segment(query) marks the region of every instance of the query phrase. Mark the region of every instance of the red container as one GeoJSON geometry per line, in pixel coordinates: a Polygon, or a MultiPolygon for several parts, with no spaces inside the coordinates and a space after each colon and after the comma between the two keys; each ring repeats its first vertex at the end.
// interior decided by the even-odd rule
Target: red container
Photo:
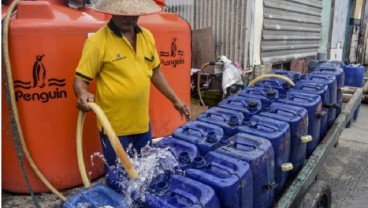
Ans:
{"type": "MultiPolygon", "coordinates": [[[[76,100],[73,90],[73,83],[75,71],[79,61],[84,43],[90,33],[94,33],[109,20],[110,16],[95,12],[91,9],[75,10],[54,1],[23,1],[18,4],[17,16],[11,20],[9,34],[9,46],[16,99],[23,133],[28,149],[36,164],[47,179],[58,189],[63,189],[82,184],[77,163],[76,142],[76,131],[78,111],[76,107],[76,100]],[[41,70],[37,73],[38,66],[41,70]]],[[[190,103],[190,66],[191,54],[189,25],[175,14],[161,13],[140,18],[140,24],[152,30],[155,37],[159,53],[162,60],[161,67],[173,89],[186,103],[190,103]]],[[[8,191],[22,193],[28,192],[21,170],[13,140],[14,136],[12,132],[8,106],[3,91],[2,100],[2,188],[8,191]]],[[[154,137],[168,135],[176,128],[184,122],[173,108],[170,102],[165,99],[152,87],[151,104],[151,122],[154,137]]],[[[94,159],[94,166],[90,164],[91,156],[94,152],[102,152],[94,113],[88,113],[84,128],[84,160],[91,179],[98,177],[103,174],[103,162],[99,159],[94,159]]],[[[36,176],[25,159],[27,175],[34,192],[45,192],[49,191],[36,176]]]]}

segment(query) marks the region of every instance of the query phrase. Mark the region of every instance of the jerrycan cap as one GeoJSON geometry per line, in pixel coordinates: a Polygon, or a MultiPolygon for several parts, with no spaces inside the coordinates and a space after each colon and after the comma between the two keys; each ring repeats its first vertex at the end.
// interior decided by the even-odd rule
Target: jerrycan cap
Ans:
{"type": "Polygon", "coordinates": [[[224,136],[224,138],[223,136],[220,140],[220,146],[228,146],[226,145],[230,144],[230,142],[229,137],[224,136]]]}
{"type": "Polygon", "coordinates": [[[251,109],[256,109],[258,105],[258,103],[254,101],[249,101],[248,104],[248,108],[251,109]]]}
{"type": "Polygon", "coordinates": [[[194,158],[192,163],[194,168],[198,169],[203,168],[206,166],[206,162],[204,158],[202,156],[198,156],[194,158]]]}
{"type": "Polygon", "coordinates": [[[267,97],[272,98],[274,98],[276,95],[276,91],[272,89],[271,89],[267,91],[267,97]]]}
{"type": "Polygon", "coordinates": [[[168,184],[166,182],[162,181],[158,182],[155,186],[155,191],[158,196],[162,196],[166,195],[167,192],[168,194],[169,189],[168,184]]]}
{"type": "Polygon", "coordinates": [[[312,136],[310,135],[306,135],[301,137],[301,142],[303,143],[307,143],[313,140],[312,136]]]}
{"type": "Polygon", "coordinates": [[[211,131],[209,132],[208,132],[206,140],[208,143],[213,143],[217,142],[217,140],[215,132],[211,131]]]}
{"type": "Polygon", "coordinates": [[[237,116],[230,116],[228,123],[229,125],[233,127],[239,125],[239,118],[238,120],[237,116]]]}
{"type": "Polygon", "coordinates": [[[282,172],[287,172],[292,170],[293,168],[293,164],[291,163],[285,163],[281,165],[282,172]]]}
{"type": "Polygon", "coordinates": [[[189,163],[190,161],[189,153],[185,151],[184,151],[180,153],[178,158],[178,162],[181,163],[189,163]]]}

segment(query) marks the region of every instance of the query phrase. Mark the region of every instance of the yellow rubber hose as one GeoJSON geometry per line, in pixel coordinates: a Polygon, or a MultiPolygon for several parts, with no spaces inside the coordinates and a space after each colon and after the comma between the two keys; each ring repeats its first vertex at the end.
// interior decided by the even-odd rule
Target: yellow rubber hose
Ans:
{"type": "MultiPolygon", "coordinates": [[[[135,179],[139,176],[130,161],[123,147],[115,133],[111,125],[106,116],[100,107],[95,103],[89,102],[89,106],[94,112],[101,123],[117,156],[120,160],[125,170],[128,174],[131,179],[135,179]]],[[[77,138],[77,146],[78,164],[82,179],[85,187],[89,187],[90,183],[86,171],[83,158],[82,139],[82,130],[85,116],[85,112],[80,112],[78,117],[77,138]]]]}
{"type": "Polygon", "coordinates": [[[87,174],[85,165],[84,161],[83,152],[83,126],[85,117],[85,113],[81,111],[80,111],[78,116],[77,125],[76,139],[77,149],[77,154],[78,166],[81,176],[83,183],[86,188],[90,187],[90,182],[87,174]]]}
{"type": "Polygon", "coordinates": [[[27,148],[26,142],[25,142],[21,126],[19,119],[19,116],[15,98],[14,87],[12,76],[12,72],[10,60],[8,36],[9,32],[9,27],[11,15],[15,7],[21,0],[16,0],[11,3],[8,9],[5,17],[3,23],[3,49],[4,63],[6,70],[6,74],[8,82],[9,96],[10,94],[11,109],[10,109],[13,113],[15,122],[18,132],[22,147],[23,152],[26,158],[34,172],[47,188],[62,200],[65,201],[66,197],[61,194],[56,188],[52,186],[48,180],[43,175],[34,162],[27,148]]]}
{"type": "Polygon", "coordinates": [[[259,76],[251,81],[248,85],[249,86],[254,86],[255,83],[264,79],[271,78],[275,78],[280,79],[287,82],[292,86],[295,86],[295,83],[290,79],[289,78],[282,75],[274,74],[265,74],[260,76],[259,76]]]}

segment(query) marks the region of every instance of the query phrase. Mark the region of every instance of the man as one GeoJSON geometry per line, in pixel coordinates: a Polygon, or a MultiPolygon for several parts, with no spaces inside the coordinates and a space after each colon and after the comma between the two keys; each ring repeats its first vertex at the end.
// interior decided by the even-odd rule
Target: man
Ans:
{"type": "MultiPolygon", "coordinates": [[[[137,25],[139,16],[158,12],[162,9],[155,4],[153,0],[101,0],[93,7],[96,11],[113,15],[108,24],[99,29],[93,36],[86,40],[81,58],[77,68],[74,83],[74,90],[78,100],[77,108],[85,112],[90,111],[87,103],[96,101],[105,113],[124,148],[127,149],[130,144],[140,153],[141,148],[152,142],[151,131],[149,121],[149,105],[150,85],[151,81],[157,89],[171,101],[176,110],[189,121],[190,113],[187,107],[177,96],[171,88],[160,70],[160,62],[157,52],[153,35],[146,29],[137,25]],[[96,79],[97,90],[95,99],[94,95],[88,91],[88,85],[94,79],[96,79]]],[[[109,166],[116,164],[116,155],[99,121],[98,121],[104,156],[109,166]]],[[[105,166],[105,173],[109,168],[105,166]]]]}

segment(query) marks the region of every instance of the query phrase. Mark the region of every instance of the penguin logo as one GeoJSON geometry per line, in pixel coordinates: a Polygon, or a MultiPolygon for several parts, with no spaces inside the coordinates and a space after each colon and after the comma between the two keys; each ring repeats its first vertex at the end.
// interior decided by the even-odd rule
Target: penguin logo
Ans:
{"type": "Polygon", "coordinates": [[[174,57],[176,56],[177,49],[176,40],[178,39],[174,38],[173,37],[173,41],[171,45],[171,56],[174,57]]]}
{"type": "Polygon", "coordinates": [[[44,53],[43,55],[40,55],[36,56],[36,60],[33,67],[33,88],[38,87],[43,88],[45,85],[46,70],[43,64],[42,63],[42,58],[44,57],[44,53]]]}

